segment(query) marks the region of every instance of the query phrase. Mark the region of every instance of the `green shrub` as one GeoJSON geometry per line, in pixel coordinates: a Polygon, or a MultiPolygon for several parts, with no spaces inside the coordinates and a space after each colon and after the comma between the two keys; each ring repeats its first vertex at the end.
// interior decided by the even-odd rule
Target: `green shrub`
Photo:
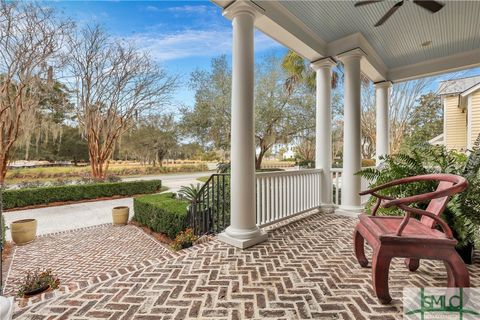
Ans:
{"type": "Polygon", "coordinates": [[[161,190],[161,180],[150,180],[148,181],[116,182],[110,183],[103,183],[56,186],[20,189],[6,190],[3,194],[3,205],[4,209],[9,209],[34,205],[48,204],[54,202],[76,201],[81,200],[117,196],[129,196],[141,194],[155,193],[161,190]]]}
{"type": "Polygon", "coordinates": [[[177,199],[173,193],[163,193],[165,194],[143,196],[134,199],[134,215],[133,219],[139,223],[148,227],[153,231],[165,234],[172,239],[183,230],[185,230],[188,226],[188,218],[187,209],[189,202],[181,199],[177,199]]]}
{"type": "MultiPolygon", "coordinates": [[[[5,223],[4,217],[2,213],[0,213],[0,233],[1,231],[0,238],[0,248],[4,249],[3,248],[5,245],[6,241],[6,237],[7,227],[5,223]]],[[[1,260],[1,256],[0,258],[1,260]]]]}

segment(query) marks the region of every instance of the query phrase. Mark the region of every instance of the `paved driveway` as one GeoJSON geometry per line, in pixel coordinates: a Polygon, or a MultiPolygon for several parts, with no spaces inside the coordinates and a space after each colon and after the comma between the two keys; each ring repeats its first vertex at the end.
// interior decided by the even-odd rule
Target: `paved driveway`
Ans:
{"type": "MultiPolygon", "coordinates": [[[[38,223],[38,227],[37,234],[41,235],[103,224],[111,222],[111,209],[116,206],[129,206],[133,211],[133,198],[124,198],[120,199],[88,202],[60,206],[55,206],[43,208],[8,212],[4,214],[7,225],[16,220],[31,218],[37,219],[38,223]]],[[[168,187],[170,191],[176,192],[181,186],[186,185],[200,183],[197,178],[211,174],[211,172],[198,172],[200,173],[175,174],[151,176],[128,178],[124,179],[125,181],[162,179],[163,185],[168,187]]],[[[11,240],[10,232],[7,232],[7,240],[11,240]]]]}

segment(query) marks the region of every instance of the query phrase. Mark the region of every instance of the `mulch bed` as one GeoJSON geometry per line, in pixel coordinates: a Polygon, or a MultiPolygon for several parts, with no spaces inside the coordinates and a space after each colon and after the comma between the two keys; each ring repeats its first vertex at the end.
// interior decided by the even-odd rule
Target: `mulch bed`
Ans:
{"type": "Polygon", "coordinates": [[[129,224],[133,225],[141,229],[147,234],[153,237],[154,238],[158,241],[165,244],[169,245],[174,241],[171,239],[166,235],[162,233],[159,233],[155,232],[148,227],[141,224],[137,222],[132,220],[133,221],[129,221],[129,224]]]}

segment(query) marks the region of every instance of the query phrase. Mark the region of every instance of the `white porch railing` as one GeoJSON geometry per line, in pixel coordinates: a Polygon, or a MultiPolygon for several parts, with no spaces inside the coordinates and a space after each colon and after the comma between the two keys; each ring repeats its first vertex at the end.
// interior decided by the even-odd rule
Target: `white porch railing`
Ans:
{"type": "MultiPolygon", "coordinates": [[[[339,206],[341,203],[342,178],[343,168],[331,168],[333,188],[333,201],[334,205],[339,206]]],[[[362,177],[361,180],[361,190],[367,190],[369,185],[369,181],[362,177]]],[[[368,196],[363,196],[361,197],[361,201],[362,205],[366,203],[368,200],[369,196],[367,195],[368,196]]],[[[362,169],[369,168],[367,167],[363,167],[362,169]]]]}
{"type": "Polygon", "coordinates": [[[256,214],[257,226],[265,226],[304,212],[319,207],[321,203],[320,195],[321,169],[312,169],[308,170],[256,173],[256,186],[257,202],[256,214]]]}
{"type": "Polygon", "coordinates": [[[333,193],[333,201],[334,205],[340,205],[340,200],[341,200],[340,196],[341,184],[341,177],[343,170],[343,168],[331,168],[332,177],[333,189],[332,187],[333,193]]]}

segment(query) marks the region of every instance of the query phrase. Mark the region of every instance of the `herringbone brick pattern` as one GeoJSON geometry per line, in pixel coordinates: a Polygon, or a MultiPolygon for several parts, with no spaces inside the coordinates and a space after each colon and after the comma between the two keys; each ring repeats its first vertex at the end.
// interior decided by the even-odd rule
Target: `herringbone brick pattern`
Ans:
{"type": "MultiPolygon", "coordinates": [[[[403,286],[445,286],[446,274],[442,263],[424,261],[416,273],[407,272],[402,262],[398,260],[393,263],[390,279],[391,292],[394,299],[391,305],[383,306],[377,302],[371,287],[370,270],[359,268],[352,252],[351,235],[356,219],[327,214],[317,213],[304,219],[270,232],[268,241],[243,251],[215,241],[204,247],[142,269],[122,275],[80,290],[22,309],[15,314],[18,319],[84,319],[91,318],[114,319],[264,319],[401,319],[401,298],[403,286]]],[[[480,286],[480,266],[478,262],[470,268],[473,286],[480,286]]]]}
{"type": "Polygon", "coordinates": [[[170,253],[168,249],[136,227],[131,225],[120,227],[109,225],[102,226],[38,237],[36,241],[24,246],[17,246],[14,251],[13,260],[9,270],[4,291],[5,295],[14,295],[19,281],[27,270],[51,268],[57,275],[63,285],[71,285],[111,271],[127,267],[143,261],[156,258],[170,253]]]}

